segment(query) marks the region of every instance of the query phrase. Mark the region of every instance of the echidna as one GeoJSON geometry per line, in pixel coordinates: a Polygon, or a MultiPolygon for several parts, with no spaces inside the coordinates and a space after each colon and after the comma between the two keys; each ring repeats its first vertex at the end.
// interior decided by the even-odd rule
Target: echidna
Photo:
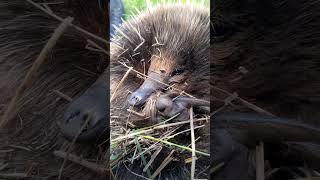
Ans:
{"type": "MultiPolygon", "coordinates": [[[[111,51],[110,60],[111,92],[111,135],[123,135],[120,130],[128,127],[128,122],[136,126],[145,128],[152,123],[159,123],[159,117],[170,118],[178,115],[173,121],[189,121],[190,107],[194,106],[194,113],[197,115],[209,113],[210,87],[209,88],[210,72],[209,50],[210,46],[209,8],[202,7],[197,5],[167,4],[149,8],[126,21],[121,26],[116,28],[116,35],[112,40],[110,47],[111,51]],[[137,116],[127,111],[127,108],[145,115],[145,117],[137,116]],[[129,74],[124,76],[131,67],[129,74]],[[144,123],[139,123],[142,119],[144,123]]],[[[156,179],[189,179],[189,168],[184,164],[187,156],[178,149],[165,147],[155,155],[160,146],[154,147],[142,144],[142,150],[126,153],[132,149],[132,144],[126,145],[111,140],[113,148],[111,154],[122,151],[125,157],[120,160],[115,172],[117,179],[141,179],[152,176],[156,179]],[[163,161],[166,157],[174,159],[165,166],[163,161]],[[144,149],[148,153],[143,153],[145,158],[138,156],[144,149]],[[175,150],[171,157],[167,157],[171,150],[175,150]],[[163,167],[156,175],[158,167],[163,167]],[[149,153],[155,153],[153,157],[149,153]],[[148,151],[149,146],[152,150],[148,151]]],[[[198,148],[202,145],[203,151],[209,152],[209,128],[205,130],[196,131],[202,135],[198,148]]],[[[205,157],[202,166],[202,157],[198,162],[198,168],[195,175],[205,178],[207,173],[201,173],[200,169],[204,172],[209,165],[209,158],[205,157]]],[[[185,143],[186,147],[191,142],[186,133],[174,139],[177,144],[185,143]]],[[[162,130],[163,135],[173,129],[162,130]]],[[[117,139],[115,136],[110,139],[117,139]]],[[[153,143],[150,140],[147,144],[153,143]]],[[[209,127],[209,123],[204,126],[209,127]]],[[[133,140],[129,139],[125,142],[133,140]]]]}

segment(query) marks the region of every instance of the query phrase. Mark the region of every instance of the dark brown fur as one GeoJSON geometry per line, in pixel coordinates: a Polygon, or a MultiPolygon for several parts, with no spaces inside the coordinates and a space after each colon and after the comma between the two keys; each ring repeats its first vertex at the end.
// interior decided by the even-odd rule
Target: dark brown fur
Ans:
{"type": "MultiPolygon", "coordinates": [[[[62,163],[53,157],[52,151],[65,148],[68,143],[60,136],[57,124],[61,119],[68,102],[52,91],[57,90],[73,98],[79,95],[94,82],[106,67],[106,56],[85,49],[87,37],[71,28],[66,31],[39,71],[31,88],[26,91],[18,102],[17,112],[10,122],[13,128],[1,132],[0,142],[2,150],[8,149],[12,145],[27,147],[29,151],[14,148],[13,152],[0,154],[0,159],[10,163],[5,172],[17,172],[21,173],[30,172],[30,176],[48,177],[52,179],[57,179],[59,169],[62,163]]],[[[0,0],[0,91],[1,117],[14,93],[39,53],[58,25],[58,21],[24,1],[16,0],[0,0]]],[[[106,3],[104,9],[104,15],[98,8],[98,1],[73,1],[65,0],[63,4],[49,5],[55,13],[63,17],[71,16],[75,18],[74,23],[102,37],[106,37],[107,31],[107,18],[106,3]]],[[[61,178],[82,179],[89,179],[98,177],[76,165],[67,164],[61,178]]],[[[76,147],[74,153],[81,148],[81,153],[88,154],[97,150],[88,146],[76,147]]],[[[96,158],[96,154],[90,157],[96,158]]]]}
{"type": "Polygon", "coordinates": [[[230,26],[232,34],[227,36],[228,38],[221,42],[217,42],[213,41],[213,51],[212,55],[213,61],[212,68],[213,80],[214,86],[225,87],[231,92],[235,91],[242,97],[255,101],[260,105],[275,114],[289,117],[307,119],[311,122],[318,124],[318,122],[312,121],[318,119],[316,115],[318,112],[315,107],[319,106],[320,81],[319,77],[320,67],[318,61],[320,54],[317,50],[320,39],[317,33],[320,28],[320,24],[316,21],[319,17],[319,11],[320,5],[315,1],[257,1],[218,1],[216,9],[213,13],[213,27],[225,26],[230,26]],[[240,65],[248,70],[248,74],[241,74],[239,70],[240,65]],[[243,76],[240,80],[234,81],[238,76],[243,76]]]}
{"type": "MultiPolygon", "coordinates": [[[[320,28],[319,18],[320,2],[312,0],[302,1],[280,0],[265,1],[261,0],[257,0],[251,1],[247,0],[239,1],[228,0],[226,1],[217,1],[212,15],[212,27],[211,32],[212,44],[211,85],[232,92],[236,92],[243,98],[252,102],[279,117],[286,117],[301,120],[302,122],[319,126],[320,84],[320,66],[319,62],[320,54],[318,50],[320,47],[320,38],[319,34],[320,28]],[[238,69],[242,67],[242,72],[238,69]],[[247,72],[243,71],[244,68],[247,72]]],[[[274,146],[266,144],[266,155],[269,159],[273,168],[281,165],[285,166],[287,165],[291,166],[292,160],[277,156],[277,158],[271,157],[270,153],[274,156],[274,152],[279,152],[279,146],[274,146]]],[[[214,87],[211,92],[213,97],[224,98],[228,96],[215,88],[214,87]]],[[[232,110],[242,111],[243,109],[237,108],[238,106],[232,110]]],[[[217,102],[215,108],[222,105],[217,102]]],[[[231,177],[231,179],[239,179],[239,177],[231,177]]],[[[294,163],[299,164],[298,159],[294,163]]],[[[236,100],[235,104],[240,105],[236,100]]]]}

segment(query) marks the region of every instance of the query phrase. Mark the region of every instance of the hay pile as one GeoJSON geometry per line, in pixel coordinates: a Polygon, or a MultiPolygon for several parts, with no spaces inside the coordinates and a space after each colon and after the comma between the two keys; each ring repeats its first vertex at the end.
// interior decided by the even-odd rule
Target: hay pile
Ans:
{"type": "MultiPolygon", "coordinates": [[[[128,108],[126,114],[121,113],[111,114],[111,160],[110,165],[114,170],[123,162],[130,164],[141,164],[140,168],[148,175],[146,176],[132,172],[134,174],[141,177],[153,179],[161,173],[171,161],[185,162],[188,166],[192,164],[191,170],[187,169],[192,176],[198,178],[208,178],[209,161],[205,160],[209,158],[209,129],[210,123],[209,112],[206,114],[193,114],[192,107],[190,111],[192,119],[179,122],[173,121],[179,114],[167,119],[161,118],[161,120],[157,119],[162,116],[157,111],[154,105],[161,93],[158,92],[150,97],[143,108],[137,109],[133,107],[128,108]],[[192,145],[196,148],[193,150],[192,145]],[[198,158],[194,160],[192,157],[198,158]]],[[[120,88],[122,82],[126,80],[127,75],[132,71],[138,74],[137,78],[146,78],[147,76],[138,72],[125,64],[122,64],[129,69],[118,84],[116,89],[120,88]]],[[[120,112],[115,109],[120,109],[124,107],[117,107],[112,101],[117,101],[117,92],[115,91],[111,97],[111,112],[120,112]]],[[[166,88],[171,88],[168,84],[166,88]]],[[[187,93],[180,92],[184,95],[187,93]]],[[[126,168],[130,171],[130,168],[126,168]]]]}

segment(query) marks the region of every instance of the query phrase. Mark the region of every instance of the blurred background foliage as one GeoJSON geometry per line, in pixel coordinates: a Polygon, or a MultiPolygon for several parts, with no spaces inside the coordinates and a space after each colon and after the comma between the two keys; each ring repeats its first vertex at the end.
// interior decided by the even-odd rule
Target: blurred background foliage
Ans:
{"type": "Polygon", "coordinates": [[[136,9],[140,11],[141,11],[147,8],[148,4],[149,5],[153,6],[158,4],[173,3],[181,2],[183,4],[196,4],[201,5],[201,4],[207,7],[210,7],[210,0],[122,0],[124,7],[124,13],[125,11],[124,19],[128,19],[130,15],[135,14],[136,14],[136,9]]]}

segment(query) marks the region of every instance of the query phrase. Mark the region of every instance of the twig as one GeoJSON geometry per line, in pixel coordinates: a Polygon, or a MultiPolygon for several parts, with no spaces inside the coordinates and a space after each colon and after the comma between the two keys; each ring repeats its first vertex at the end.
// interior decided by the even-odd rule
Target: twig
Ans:
{"type": "Polygon", "coordinates": [[[112,102],[115,97],[117,92],[119,88],[127,77],[132,69],[134,68],[132,67],[130,67],[127,71],[123,77],[117,85],[111,97],[110,102],[112,102]]]}
{"type": "Polygon", "coordinates": [[[126,135],[113,139],[111,139],[111,143],[112,143],[123,140],[134,137],[134,136],[145,133],[153,131],[153,129],[147,129],[149,130],[137,131],[136,131],[132,133],[126,135]]]}
{"type": "Polygon", "coordinates": [[[0,171],[1,171],[8,167],[9,164],[7,163],[0,163],[0,171]]]}
{"type": "Polygon", "coordinates": [[[127,111],[133,114],[142,118],[146,118],[146,117],[145,113],[140,113],[130,109],[127,109],[127,111]]]}
{"type": "Polygon", "coordinates": [[[142,38],[142,42],[132,51],[136,52],[145,42],[144,38],[143,40],[142,38]]]}
{"type": "MultiPolygon", "coordinates": [[[[193,163],[192,162],[193,160],[192,155],[191,157],[184,160],[185,164],[193,163]]],[[[191,147],[191,144],[190,145],[191,147]]],[[[188,146],[189,148],[189,145],[188,146]]],[[[197,161],[197,158],[196,159],[197,161]]]]}
{"type": "MultiPolygon", "coordinates": [[[[251,103],[243,99],[238,96],[237,95],[237,99],[243,104],[249,108],[257,112],[265,114],[272,116],[276,116],[271,113],[251,103]]],[[[233,97],[238,94],[234,93],[233,94],[225,90],[213,86],[212,88],[213,88],[219,91],[223,92],[228,95],[232,97],[233,97]]]]}
{"type": "Polygon", "coordinates": [[[255,105],[241,98],[238,98],[241,102],[249,108],[257,112],[266,114],[271,116],[275,116],[275,115],[255,105]]]}
{"type": "Polygon", "coordinates": [[[164,160],[161,164],[156,170],[151,177],[151,179],[154,179],[161,171],[166,165],[170,163],[173,159],[171,156],[173,154],[174,150],[173,149],[170,153],[164,160]]]}
{"type": "Polygon", "coordinates": [[[160,126],[161,125],[167,125],[165,123],[172,120],[173,119],[179,116],[181,114],[179,113],[178,113],[173,116],[161,122],[151,126],[142,128],[138,130],[154,129],[160,126]]]}
{"type": "MultiPolygon", "coordinates": [[[[152,128],[155,129],[160,129],[169,127],[174,126],[185,124],[190,123],[187,121],[183,121],[181,122],[172,123],[168,124],[160,125],[156,127],[152,128]]],[[[193,121],[196,122],[207,121],[209,118],[200,118],[196,120],[193,121]]]]}
{"type": "Polygon", "coordinates": [[[48,4],[42,4],[43,6],[48,12],[53,13],[53,12],[49,6],[48,4]]]}
{"type": "MultiPolygon", "coordinates": [[[[145,153],[150,150],[156,147],[160,142],[156,142],[151,145],[147,147],[149,148],[146,148],[143,152],[139,154],[135,157],[133,158],[136,159],[139,157],[140,157],[140,155],[145,153]]],[[[164,139],[165,138],[172,134],[174,132],[182,126],[178,127],[170,131],[166,132],[162,138],[164,139]]],[[[162,146],[158,147],[162,149],[162,146]]]]}
{"type": "Polygon", "coordinates": [[[42,180],[46,179],[45,177],[41,177],[32,175],[28,175],[27,173],[0,173],[0,178],[11,179],[27,179],[38,180],[42,180]]]}
{"type": "MultiPolygon", "coordinates": [[[[80,32],[85,34],[95,39],[107,44],[108,43],[109,43],[108,41],[98,36],[94,35],[94,34],[89,32],[82,28],[75,25],[70,22],[69,25],[74,28],[80,32]]],[[[40,5],[36,3],[31,0],[25,0],[28,2],[44,12],[56,19],[60,21],[63,21],[63,18],[53,13],[48,11],[48,10],[44,8],[40,5]]]]}
{"type": "Polygon", "coordinates": [[[14,149],[8,149],[6,150],[0,150],[0,154],[3,153],[9,153],[15,151],[14,149]]]}
{"type": "Polygon", "coordinates": [[[210,174],[212,174],[222,168],[225,164],[226,163],[223,162],[219,163],[219,164],[215,166],[210,169],[210,174]]]}
{"type": "MultiPolygon", "coordinates": [[[[175,126],[190,123],[187,121],[182,121],[184,122],[179,122],[167,124],[161,125],[154,127],[149,128],[151,129],[143,129],[145,128],[139,129],[139,130],[132,133],[128,134],[124,136],[119,137],[111,140],[111,144],[112,143],[126,139],[131,137],[131,138],[137,135],[143,134],[149,132],[150,132],[156,129],[161,129],[173,126],[175,126]]],[[[208,118],[200,118],[196,120],[193,122],[198,122],[208,120],[208,118]]]]}
{"type": "Polygon", "coordinates": [[[159,42],[157,38],[158,37],[155,37],[156,43],[151,45],[154,46],[163,46],[165,44],[159,43],[159,42]]]}
{"type": "MultiPolygon", "coordinates": [[[[135,142],[137,146],[137,148],[140,154],[142,151],[142,149],[140,144],[138,140],[138,138],[139,137],[135,136],[135,142]]],[[[147,164],[146,160],[143,154],[141,154],[141,159],[145,167],[147,164]]],[[[149,169],[146,169],[148,177],[150,178],[151,177],[151,173],[149,169]]]]}
{"type": "Polygon", "coordinates": [[[110,53],[101,47],[96,43],[93,41],[89,39],[88,38],[87,43],[88,43],[86,47],[87,49],[96,51],[105,53],[106,55],[110,55],[110,53]],[[97,49],[93,49],[88,45],[91,45],[97,49]]]}
{"type": "MultiPolygon", "coordinates": [[[[166,140],[171,139],[178,135],[182,134],[189,131],[192,131],[191,127],[190,129],[187,129],[179,132],[170,136],[166,137],[166,140]]],[[[205,126],[206,125],[203,125],[199,126],[193,127],[193,130],[201,128],[205,126]]]]}
{"type": "Polygon", "coordinates": [[[78,134],[74,137],[67,151],[66,157],[65,157],[63,162],[59,171],[59,175],[58,180],[60,180],[62,176],[62,172],[65,164],[71,151],[71,147],[73,146],[77,139],[80,135],[82,131],[87,125],[91,118],[92,114],[89,114],[87,118],[84,123],[79,130],[78,134]]]}
{"type": "Polygon", "coordinates": [[[150,159],[146,166],[143,168],[143,172],[147,172],[145,171],[150,167],[152,163],[155,159],[162,149],[162,146],[160,146],[153,154],[150,159]]]}
{"type": "Polygon", "coordinates": [[[260,141],[258,146],[256,146],[256,180],[265,180],[264,169],[264,146],[263,142],[260,141]]]}
{"type": "Polygon", "coordinates": [[[108,171],[107,170],[104,166],[99,165],[95,163],[93,163],[83,159],[80,157],[73,154],[71,154],[67,155],[67,153],[63,151],[54,151],[54,155],[58,157],[67,159],[72,162],[78,164],[91,170],[100,174],[104,174],[108,171]]]}
{"type": "MultiPolygon", "coordinates": [[[[196,142],[202,137],[198,137],[195,139],[195,143],[196,142]]],[[[191,142],[190,144],[186,147],[190,147],[191,146],[191,142]]],[[[182,152],[186,151],[184,150],[180,151],[182,152]]]]}
{"type": "Polygon", "coordinates": [[[2,174],[1,172],[0,177],[3,178],[13,179],[26,178],[30,178],[30,176],[29,176],[25,173],[8,173],[4,174],[4,173],[2,174]]]}
{"type": "Polygon", "coordinates": [[[10,147],[23,150],[31,152],[29,151],[33,151],[31,149],[23,146],[15,145],[7,145],[10,147]]]}
{"type": "Polygon", "coordinates": [[[220,107],[211,113],[210,114],[211,118],[213,116],[224,109],[225,108],[228,106],[224,105],[220,107]]]}
{"type": "Polygon", "coordinates": [[[194,131],[193,116],[193,109],[191,106],[190,111],[190,123],[191,137],[191,141],[192,153],[192,157],[191,172],[191,180],[194,180],[195,170],[196,159],[196,155],[195,150],[196,152],[195,145],[195,138],[194,131]]]}
{"type": "Polygon", "coordinates": [[[58,90],[53,90],[54,94],[55,93],[62,98],[68,101],[69,102],[73,101],[71,100],[73,99],[69,96],[63,93],[58,90]]]}
{"type": "MultiPolygon", "coordinates": [[[[170,146],[174,146],[188,151],[191,152],[192,152],[192,149],[188,147],[187,147],[177,144],[164,140],[158,139],[151,136],[138,135],[146,139],[148,139],[158,142],[162,142],[160,143],[166,144],[170,146]]],[[[210,155],[210,154],[196,150],[195,151],[195,152],[201,155],[209,157],[210,155]]]]}
{"type": "Polygon", "coordinates": [[[150,180],[152,180],[148,178],[138,174],[129,169],[125,163],[124,164],[124,165],[128,171],[134,175],[139,177],[143,179],[150,180]]]}
{"type": "Polygon", "coordinates": [[[53,48],[56,44],[58,40],[65,31],[70,23],[74,20],[72,19],[74,18],[68,17],[62,21],[58,28],[56,28],[53,34],[45,46],[42,50],[37,58],[34,62],[30,70],[29,70],[21,84],[16,91],[15,95],[11,100],[8,107],[3,116],[0,123],[0,129],[4,127],[12,117],[13,112],[14,112],[16,107],[16,103],[20,97],[24,92],[24,91],[30,87],[35,77],[38,70],[45,60],[47,56],[47,55],[53,48]]]}
{"type": "Polygon", "coordinates": [[[84,71],[84,72],[89,74],[93,76],[98,76],[98,74],[87,69],[81,67],[74,64],[72,64],[72,66],[82,71],[84,71]]]}

